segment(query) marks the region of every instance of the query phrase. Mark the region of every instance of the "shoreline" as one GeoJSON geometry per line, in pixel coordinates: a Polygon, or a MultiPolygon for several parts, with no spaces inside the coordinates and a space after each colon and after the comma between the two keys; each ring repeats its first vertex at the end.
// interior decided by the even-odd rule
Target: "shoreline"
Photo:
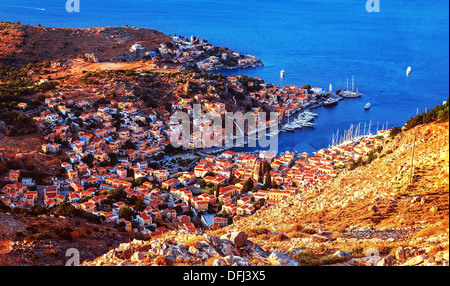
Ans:
{"type": "Polygon", "coordinates": [[[260,64],[255,64],[243,66],[229,67],[224,67],[208,69],[201,69],[201,71],[209,72],[218,71],[238,70],[241,69],[248,69],[260,67],[264,67],[264,63],[261,62],[260,64]]]}
{"type": "MultiPolygon", "coordinates": [[[[247,134],[244,138],[244,146],[235,146],[235,142],[236,138],[233,138],[233,147],[226,147],[225,144],[220,147],[215,147],[202,149],[196,152],[200,154],[203,153],[203,156],[212,155],[236,148],[243,148],[248,147],[249,140],[249,136],[247,134]]],[[[300,113],[308,110],[312,110],[317,108],[324,107],[324,103],[327,97],[319,100],[319,101],[307,106],[303,106],[297,109],[292,112],[291,116],[296,116],[300,113]]],[[[277,132],[274,136],[278,136],[282,133],[286,133],[286,131],[281,131],[282,126],[285,124],[287,119],[286,118],[278,123],[277,132]]],[[[263,128],[256,130],[252,134],[256,133],[253,141],[258,140],[257,133],[265,131],[270,128],[270,125],[263,128]]],[[[245,151],[251,153],[258,153],[266,150],[258,150],[251,151],[245,151]]],[[[339,102],[345,98],[337,97],[339,102]]],[[[266,137],[271,133],[266,133],[266,137]]],[[[250,148],[259,148],[257,147],[249,147],[250,148]]],[[[323,148],[327,149],[330,147],[325,147],[323,148]]],[[[189,152],[189,148],[185,151],[189,152]]],[[[279,151],[276,155],[280,154],[279,151]]],[[[314,151],[317,152],[318,150],[314,151]]]]}

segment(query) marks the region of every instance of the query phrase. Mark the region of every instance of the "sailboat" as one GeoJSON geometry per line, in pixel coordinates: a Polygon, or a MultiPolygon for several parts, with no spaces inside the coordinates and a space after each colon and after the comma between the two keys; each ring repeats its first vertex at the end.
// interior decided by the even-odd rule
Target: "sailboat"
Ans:
{"type": "Polygon", "coordinates": [[[411,72],[411,70],[412,70],[410,66],[409,65],[406,71],[406,75],[409,76],[411,72]]]}
{"type": "Polygon", "coordinates": [[[352,87],[351,91],[349,90],[348,83],[348,78],[347,81],[345,90],[341,91],[339,95],[345,98],[356,98],[361,96],[361,93],[358,92],[358,88],[355,93],[354,88],[354,76],[352,76],[352,87]]]}

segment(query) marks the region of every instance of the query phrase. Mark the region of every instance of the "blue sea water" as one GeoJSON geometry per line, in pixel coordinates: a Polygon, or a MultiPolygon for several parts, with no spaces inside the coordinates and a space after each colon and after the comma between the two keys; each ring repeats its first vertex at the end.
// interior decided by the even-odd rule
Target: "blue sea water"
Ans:
{"type": "Polygon", "coordinates": [[[221,72],[226,75],[246,74],[279,85],[310,85],[327,89],[330,83],[336,89],[343,88],[347,79],[355,78],[355,85],[363,94],[362,98],[343,100],[336,107],[314,109],[320,115],[316,120],[316,129],[300,129],[292,133],[284,133],[279,135],[279,151],[293,150],[312,152],[331,144],[332,134],[349,128],[350,124],[357,125],[372,122],[372,131],[376,131],[376,126],[400,126],[419,111],[432,108],[448,98],[449,84],[449,2],[444,0],[430,1],[396,1],[380,0],[380,12],[367,13],[365,0],[304,0],[292,1],[230,0],[226,1],[210,0],[175,0],[153,1],[136,0],[98,1],[80,0],[80,13],[68,13],[65,8],[66,0],[0,0],[0,20],[35,25],[79,28],[128,25],[156,29],[170,35],[199,36],[216,45],[225,46],[246,54],[253,54],[265,63],[265,67],[250,69],[221,72]],[[412,73],[408,78],[405,71],[408,66],[412,66],[412,73]],[[372,108],[365,112],[364,104],[371,101],[372,108]],[[280,79],[281,69],[286,71],[285,77],[280,79]]]}

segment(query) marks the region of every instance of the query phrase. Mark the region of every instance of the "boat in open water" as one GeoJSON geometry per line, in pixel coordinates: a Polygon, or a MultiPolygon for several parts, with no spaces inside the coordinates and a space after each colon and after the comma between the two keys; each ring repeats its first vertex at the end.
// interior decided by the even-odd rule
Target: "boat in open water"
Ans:
{"type": "Polygon", "coordinates": [[[406,75],[409,76],[412,70],[412,69],[409,65],[406,71],[406,75]]]}

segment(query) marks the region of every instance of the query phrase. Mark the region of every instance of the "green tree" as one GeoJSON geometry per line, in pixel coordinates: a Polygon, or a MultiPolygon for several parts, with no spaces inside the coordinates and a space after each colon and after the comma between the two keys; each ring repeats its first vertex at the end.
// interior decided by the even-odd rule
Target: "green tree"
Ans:
{"type": "Polygon", "coordinates": [[[234,181],[236,177],[235,176],[233,171],[230,171],[230,176],[229,174],[228,182],[229,184],[233,184],[234,181]]]}
{"type": "Polygon", "coordinates": [[[264,160],[262,170],[263,174],[266,174],[272,170],[272,169],[269,163],[265,161],[264,160]]]}
{"type": "Polygon", "coordinates": [[[260,199],[252,205],[254,206],[256,210],[258,210],[262,207],[263,207],[265,203],[265,199],[263,198],[260,199]]]}
{"type": "Polygon", "coordinates": [[[37,215],[46,214],[48,211],[45,207],[36,205],[31,208],[31,212],[29,212],[33,215],[37,215]]]}
{"type": "Polygon", "coordinates": [[[139,212],[143,212],[141,211],[145,210],[146,206],[144,202],[141,198],[140,199],[139,197],[134,205],[133,209],[139,212]]]}
{"type": "Polygon", "coordinates": [[[211,176],[209,177],[214,177],[215,175],[213,172],[209,171],[205,174],[205,177],[211,176]]]}
{"type": "Polygon", "coordinates": [[[134,215],[134,213],[132,209],[128,206],[124,206],[119,209],[119,213],[120,217],[126,219],[126,220],[130,220],[134,215]]]}
{"type": "Polygon", "coordinates": [[[74,214],[76,209],[74,206],[67,202],[62,202],[57,206],[55,210],[55,214],[58,216],[63,216],[67,217],[74,214]]]}
{"type": "Polygon", "coordinates": [[[264,185],[265,187],[269,187],[273,184],[272,183],[270,172],[269,172],[267,173],[266,173],[264,181],[264,185]]]}
{"type": "Polygon", "coordinates": [[[130,167],[130,168],[127,169],[127,177],[131,177],[133,178],[135,176],[134,169],[130,167]]]}
{"type": "Polygon", "coordinates": [[[67,226],[65,227],[59,227],[55,229],[55,232],[60,239],[68,240],[72,240],[72,236],[71,234],[73,231],[74,230],[67,226]]]}
{"type": "Polygon", "coordinates": [[[177,154],[183,151],[183,150],[182,146],[178,147],[175,147],[171,144],[167,144],[164,149],[164,153],[171,155],[172,154],[177,154]]]}
{"type": "Polygon", "coordinates": [[[112,190],[108,191],[107,195],[108,199],[109,199],[113,200],[117,202],[118,201],[123,201],[127,197],[127,193],[123,190],[117,189],[112,190]]]}
{"type": "Polygon", "coordinates": [[[133,141],[127,140],[124,145],[124,148],[129,149],[134,149],[132,150],[136,149],[136,147],[135,143],[131,142],[133,141]]]}
{"type": "Polygon", "coordinates": [[[146,182],[147,182],[150,180],[146,177],[137,177],[139,178],[135,179],[135,184],[139,186],[146,182]]]}
{"type": "Polygon", "coordinates": [[[402,132],[402,128],[400,127],[394,127],[390,130],[389,134],[392,138],[396,137],[398,134],[402,132]]]}
{"type": "Polygon", "coordinates": [[[218,198],[220,193],[220,183],[214,187],[214,194],[216,198],[218,198]]]}
{"type": "Polygon", "coordinates": [[[88,155],[82,158],[81,161],[88,165],[91,169],[93,166],[94,156],[92,154],[88,154],[88,155]]]}
{"type": "Polygon", "coordinates": [[[242,193],[245,193],[253,191],[254,186],[253,179],[251,178],[249,178],[244,184],[242,191],[242,193]]]}
{"type": "Polygon", "coordinates": [[[204,179],[200,179],[199,182],[199,184],[201,188],[205,188],[207,184],[205,180],[204,179]]]}

